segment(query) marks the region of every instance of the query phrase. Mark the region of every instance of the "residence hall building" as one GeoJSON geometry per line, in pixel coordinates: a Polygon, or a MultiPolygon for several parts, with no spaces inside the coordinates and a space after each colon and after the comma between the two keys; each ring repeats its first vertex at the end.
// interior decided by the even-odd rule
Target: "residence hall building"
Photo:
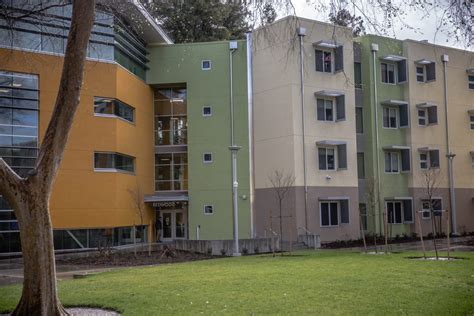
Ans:
{"type": "MultiPolygon", "coordinates": [[[[161,240],[186,239],[232,239],[232,196],[230,134],[230,51],[234,65],[234,93],[235,115],[234,122],[235,142],[239,147],[238,162],[240,238],[249,238],[251,233],[248,133],[246,41],[230,42],[181,45],[170,45],[172,41],[147,13],[131,2],[124,1],[127,16],[115,16],[98,9],[90,41],[80,104],[54,188],[50,205],[56,250],[96,248],[102,242],[116,246],[156,239],[156,220],[162,218],[161,240]],[[138,31],[129,24],[141,21],[138,31]]],[[[41,15],[13,24],[13,31],[0,26],[0,156],[23,177],[33,166],[53,108],[59,84],[71,10],[70,6],[50,8],[41,15]]],[[[19,229],[13,211],[0,195],[0,253],[20,252],[19,229]]]]}
{"type": "Polygon", "coordinates": [[[419,234],[420,230],[417,217],[419,216],[424,236],[432,231],[427,192],[426,175],[434,179],[433,206],[435,210],[436,220],[442,231],[446,233],[448,224],[445,209],[451,210],[451,231],[460,234],[474,231],[474,52],[430,44],[426,41],[400,40],[371,35],[355,38],[358,53],[355,61],[356,77],[357,159],[359,183],[359,196],[364,228],[369,232],[384,234],[384,221],[388,221],[388,236],[419,234]],[[379,204],[374,208],[366,193],[374,190],[379,193],[378,198],[379,204]],[[452,189],[450,194],[450,178],[448,156],[453,160],[452,189]]]}

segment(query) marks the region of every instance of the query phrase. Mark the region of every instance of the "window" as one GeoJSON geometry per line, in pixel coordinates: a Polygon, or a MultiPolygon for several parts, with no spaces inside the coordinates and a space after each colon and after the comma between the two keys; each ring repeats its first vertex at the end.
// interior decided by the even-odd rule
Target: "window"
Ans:
{"type": "Polygon", "coordinates": [[[211,215],[215,212],[213,210],[213,206],[211,205],[204,205],[204,214],[207,215],[211,215]]]}
{"type": "Polygon", "coordinates": [[[185,87],[176,86],[178,87],[158,89],[155,92],[155,145],[187,145],[187,91],[185,87]]]}
{"type": "Polygon", "coordinates": [[[365,203],[360,203],[359,206],[360,213],[362,225],[362,229],[365,230],[369,229],[368,228],[368,220],[367,207],[365,203]]]}
{"type": "Polygon", "coordinates": [[[468,78],[468,83],[469,89],[474,89],[474,75],[469,75],[468,78]]]}
{"type": "Polygon", "coordinates": [[[205,118],[206,117],[212,116],[212,107],[210,106],[204,106],[202,110],[202,114],[205,118]]]}
{"type": "Polygon", "coordinates": [[[425,82],[425,67],[423,66],[417,66],[416,69],[416,74],[417,82],[425,82]]]}
{"type": "Polygon", "coordinates": [[[425,170],[431,168],[439,168],[440,164],[439,159],[439,150],[435,149],[425,150],[424,148],[420,153],[420,168],[425,170]]]}
{"type": "Polygon", "coordinates": [[[203,162],[206,163],[212,163],[213,161],[212,153],[204,153],[203,156],[203,162]]]}
{"type": "Polygon", "coordinates": [[[434,213],[434,215],[439,214],[442,209],[442,200],[438,198],[434,198],[430,200],[426,199],[421,201],[422,207],[422,219],[430,219],[431,217],[431,213],[434,213]]]}
{"type": "Polygon", "coordinates": [[[471,161],[472,169],[474,169],[474,153],[471,153],[471,161]]]}
{"type": "Polygon", "coordinates": [[[398,127],[398,108],[387,107],[383,107],[383,126],[384,128],[397,129],[398,127]]]}
{"type": "Polygon", "coordinates": [[[136,158],[118,153],[104,152],[95,152],[94,155],[94,167],[95,171],[119,171],[134,172],[135,168],[134,163],[136,158]]]}
{"type": "Polygon", "coordinates": [[[317,119],[320,121],[334,121],[334,114],[333,101],[331,100],[318,98],[317,101],[317,119]]]}
{"type": "Polygon", "coordinates": [[[397,152],[385,152],[384,156],[385,158],[385,172],[388,173],[399,173],[400,170],[399,165],[399,153],[397,152]]]}
{"type": "Polygon", "coordinates": [[[319,170],[335,170],[336,168],[336,163],[335,152],[334,148],[318,148],[319,158],[319,170]]]}
{"type": "Polygon", "coordinates": [[[357,155],[357,161],[358,179],[365,179],[365,170],[364,157],[364,153],[362,152],[358,152],[357,155]]]}
{"type": "Polygon", "coordinates": [[[359,134],[363,134],[364,130],[363,119],[363,108],[359,107],[356,107],[355,110],[356,129],[356,133],[359,134]]]}
{"type": "Polygon", "coordinates": [[[316,71],[321,72],[331,73],[332,71],[333,58],[332,53],[331,51],[316,50],[315,54],[316,58],[316,71]]]}
{"type": "Polygon", "coordinates": [[[135,109],[132,107],[118,100],[114,99],[99,97],[94,97],[94,111],[95,115],[108,116],[118,117],[130,122],[134,122],[134,115],[135,109]]]}
{"type": "Polygon", "coordinates": [[[470,115],[470,129],[473,130],[474,130],[474,115],[470,115]]]}
{"type": "Polygon", "coordinates": [[[338,211],[339,207],[338,205],[339,203],[335,201],[326,201],[324,202],[320,202],[321,225],[326,227],[333,226],[338,226],[339,224],[339,220],[338,211]]]}
{"type": "Polygon", "coordinates": [[[362,78],[361,63],[359,62],[354,62],[354,78],[355,88],[358,89],[362,89],[362,78]]]}
{"type": "Polygon", "coordinates": [[[391,202],[386,202],[387,213],[388,219],[388,223],[393,224],[399,224],[403,223],[402,216],[402,202],[400,201],[389,201],[391,202]]]}
{"type": "Polygon", "coordinates": [[[211,70],[212,64],[211,66],[211,61],[209,60],[202,60],[201,65],[202,70],[211,70]]]}
{"type": "Polygon", "coordinates": [[[381,67],[382,75],[381,73],[382,82],[385,83],[392,84],[396,84],[396,69],[395,64],[391,63],[381,63],[381,67]]]}
{"type": "Polygon", "coordinates": [[[425,109],[418,109],[418,124],[421,126],[426,126],[427,124],[427,110],[425,109]]]}
{"type": "Polygon", "coordinates": [[[188,189],[188,166],[187,153],[181,153],[164,153],[155,155],[155,191],[184,191],[188,189]]]}

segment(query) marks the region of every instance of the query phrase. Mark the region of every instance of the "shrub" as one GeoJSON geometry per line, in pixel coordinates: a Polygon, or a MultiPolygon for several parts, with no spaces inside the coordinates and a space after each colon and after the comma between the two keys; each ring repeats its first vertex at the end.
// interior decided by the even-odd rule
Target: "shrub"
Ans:
{"type": "Polygon", "coordinates": [[[246,248],[242,248],[242,253],[243,255],[247,255],[248,253],[248,249],[246,248]]]}
{"type": "Polygon", "coordinates": [[[207,253],[208,255],[212,255],[212,248],[210,247],[208,248],[207,249],[207,253]]]}
{"type": "Polygon", "coordinates": [[[227,251],[226,249],[222,248],[220,251],[221,255],[224,256],[226,255],[227,251]]]}
{"type": "Polygon", "coordinates": [[[254,248],[254,253],[257,254],[259,253],[259,248],[260,247],[256,246],[254,248]]]}

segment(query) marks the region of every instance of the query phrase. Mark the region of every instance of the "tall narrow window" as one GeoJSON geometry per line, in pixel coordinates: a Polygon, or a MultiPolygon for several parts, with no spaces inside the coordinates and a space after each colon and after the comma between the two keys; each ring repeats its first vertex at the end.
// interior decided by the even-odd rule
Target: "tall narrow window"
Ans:
{"type": "Polygon", "coordinates": [[[316,61],[316,71],[330,73],[332,72],[333,56],[332,52],[328,51],[318,50],[315,51],[316,61]]]}
{"type": "Polygon", "coordinates": [[[388,173],[399,173],[400,170],[399,165],[399,153],[397,152],[385,152],[384,156],[385,158],[385,172],[388,173]]]}
{"type": "Polygon", "coordinates": [[[473,130],[474,130],[474,115],[470,115],[470,129],[473,130]]]}
{"type": "Polygon", "coordinates": [[[318,98],[317,101],[317,119],[320,121],[334,121],[334,112],[333,101],[328,99],[324,99],[318,98]]]}
{"type": "Polygon", "coordinates": [[[474,75],[469,75],[468,78],[468,83],[469,89],[474,89],[474,75]]]}
{"type": "Polygon", "coordinates": [[[356,133],[358,134],[362,134],[364,133],[363,116],[363,108],[360,107],[356,107],[355,110],[356,128],[356,133]]]}
{"type": "Polygon", "coordinates": [[[418,124],[421,126],[426,126],[428,122],[427,115],[427,110],[425,109],[418,109],[418,124]]]}
{"type": "Polygon", "coordinates": [[[392,84],[396,84],[396,69],[395,64],[391,63],[381,63],[381,74],[382,82],[385,83],[392,84]]]}
{"type": "Polygon", "coordinates": [[[394,129],[398,128],[398,108],[384,107],[383,110],[383,127],[385,128],[389,128],[394,129]]]}
{"type": "Polygon", "coordinates": [[[188,189],[188,170],[187,153],[164,153],[155,155],[155,191],[182,191],[188,189]]]}
{"type": "Polygon", "coordinates": [[[423,66],[417,66],[416,69],[416,74],[417,82],[425,82],[425,67],[423,66]]]}
{"type": "Polygon", "coordinates": [[[358,179],[365,179],[365,170],[364,153],[362,152],[358,152],[357,155],[357,161],[358,179]]]}
{"type": "Polygon", "coordinates": [[[354,78],[355,88],[358,89],[362,89],[362,76],[361,63],[359,62],[354,62],[354,78]]]}
{"type": "Polygon", "coordinates": [[[388,223],[395,224],[399,224],[403,223],[403,217],[402,202],[400,201],[388,201],[390,202],[386,202],[387,214],[388,219],[388,223]]]}
{"type": "Polygon", "coordinates": [[[170,88],[158,89],[155,93],[155,145],[187,145],[187,105],[186,88],[182,87],[170,88]]]}

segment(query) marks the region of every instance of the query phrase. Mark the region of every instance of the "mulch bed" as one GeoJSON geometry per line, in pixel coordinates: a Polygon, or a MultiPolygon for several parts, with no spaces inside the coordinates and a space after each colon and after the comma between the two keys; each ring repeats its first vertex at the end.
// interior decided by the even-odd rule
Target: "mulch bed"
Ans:
{"type": "Polygon", "coordinates": [[[217,257],[209,255],[180,251],[168,248],[164,250],[151,252],[150,257],[147,251],[143,252],[138,252],[136,257],[133,252],[120,252],[114,251],[107,254],[101,253],[103,254],[94,253],[87,256],[84,256],[57,258],[55,263],[62,265],[79,265],[99,267],[124,266],[136,266],[162,264],[185,262],[211,259],[217,257]]]}

